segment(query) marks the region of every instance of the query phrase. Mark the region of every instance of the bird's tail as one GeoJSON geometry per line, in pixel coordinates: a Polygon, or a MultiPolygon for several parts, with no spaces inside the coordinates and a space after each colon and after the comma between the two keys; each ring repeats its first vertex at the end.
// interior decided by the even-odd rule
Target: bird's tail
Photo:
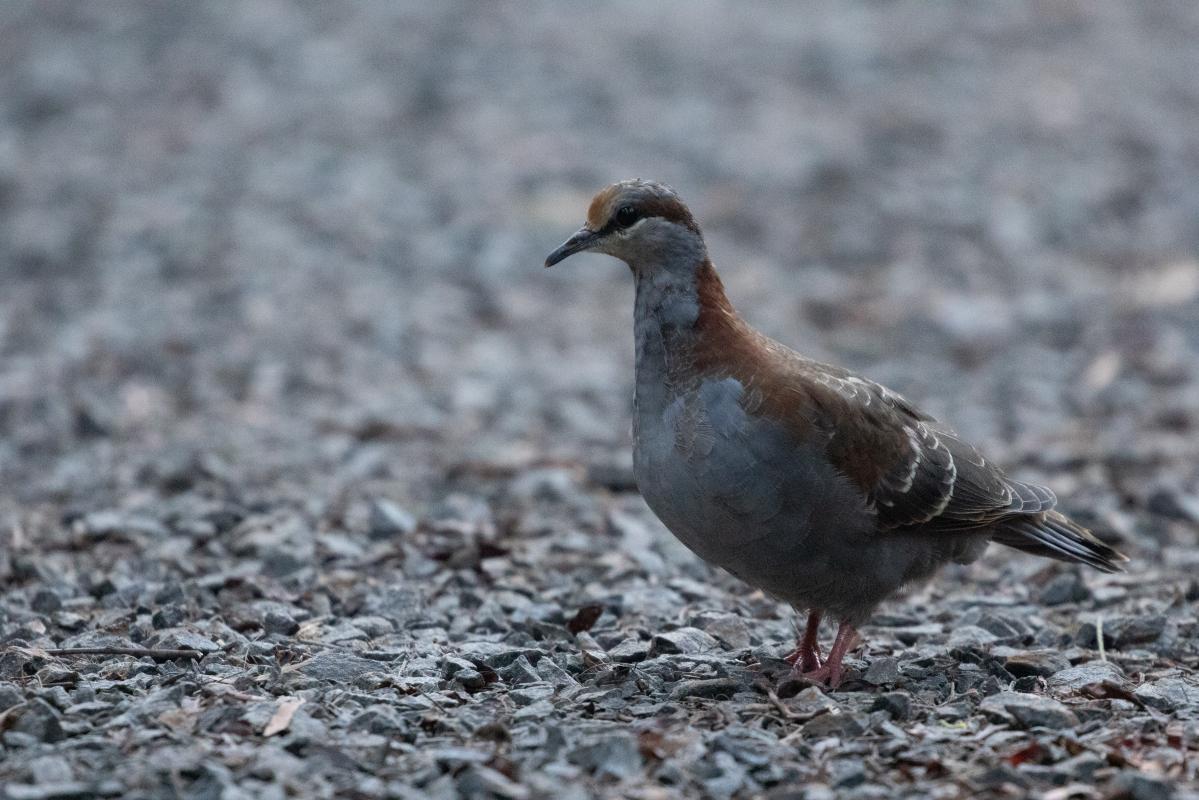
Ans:
{"type": "Polygon", "coordinates": [[[1056,511],[1050,511],[1042,513],[1008,518],[997,525],[993,541],[1033,554],[1064,561],[1084,563],[1101,571],[1109,573],[1124,571],[1120,563],[1129,560],[1126,556],[1096,538],[1091,532],[1075,523],[1056,511]]]}

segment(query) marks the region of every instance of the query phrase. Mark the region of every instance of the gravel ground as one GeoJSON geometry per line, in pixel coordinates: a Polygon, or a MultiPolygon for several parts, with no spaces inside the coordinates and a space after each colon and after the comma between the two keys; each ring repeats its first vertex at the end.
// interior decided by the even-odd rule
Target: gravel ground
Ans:
{"type": "Polygon", "coordinates": [[[0,788],[5,798],[573,798],[1199,797],[1199,54],[1199,11],[1192,2],[894,2],[609,4],[72,2],[5,0],[0,10],[0,788]],[[595,188],[636,174],[676,184],[702,221],[733,298],[753,323],[805,352],[860,368],[948,420],[1020,477],[1053,485],[1069,511],[1133,556],[1127,575],[1102,576],[1000,550],[882,608],[838,693],[783,683],[793,613],[697,561],[670,537],[638,498],[630,476],[631,284],[622,265],[589,255],[544,273],[540,258],[576,227],[595,188]]]}

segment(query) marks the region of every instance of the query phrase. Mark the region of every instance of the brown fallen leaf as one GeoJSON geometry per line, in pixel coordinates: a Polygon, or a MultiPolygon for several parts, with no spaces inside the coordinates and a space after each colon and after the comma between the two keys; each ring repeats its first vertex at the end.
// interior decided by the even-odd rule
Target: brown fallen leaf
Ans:
{"type": "Polygon", "coordinates": [[[602,614],[604,610],[602,604],[588,604],[579,609],[577,612],[566,624],[567,629],[573,634],[589,631],[602,614]]]}
{"type": "Polygon", "coordinates": [[[287,730],[297,709],[304,703],[304,699],[290,696],[280,698],[275,712],[262,731],[263,737],[269,737],[283,732],[287,730]]]}

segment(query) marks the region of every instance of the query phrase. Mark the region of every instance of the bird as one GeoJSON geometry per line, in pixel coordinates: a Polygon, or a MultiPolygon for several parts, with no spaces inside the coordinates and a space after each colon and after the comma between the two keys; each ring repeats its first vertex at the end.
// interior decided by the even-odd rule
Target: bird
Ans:
{"type": "Polygon", "coordinates": [[[626,262],[635,279],[634,332],[633,472],[644,501],[667,528],[697,556],[809,616],[788,660],[795,678],[836,689],[844,678],[843,657],[861,641],[858,630],[880,603],[910,584],[926,581],[947,562],[972,563],[993,542],[1033,554],[1117,573],[1127,558],[1055,509],[1057,500],[1051,489],[1013,479],[952,430],[892,390],[844,368],[810,359],[757,331],[732,307],[708,252],[700,226],[675,189],[654,181],[633,178],[607,186],[593,197],[583,226],[544,259],[547,269],[579,252],[603,253],[626,262]],[[826,657],[821,651],[818,629],[827,615],[839,625],[826,657]]]}

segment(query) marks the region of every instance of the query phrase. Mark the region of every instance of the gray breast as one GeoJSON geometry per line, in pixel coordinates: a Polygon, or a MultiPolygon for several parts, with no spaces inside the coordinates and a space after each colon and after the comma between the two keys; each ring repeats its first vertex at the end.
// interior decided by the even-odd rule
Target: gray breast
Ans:
{"type": "Polygon", "coordinates": [[[638,434],[635,452],[635,474],[646,501],[672,532],[697,555],[782,598],[800,602],[799,586],[814,586],[844,559],[856,560],[861,551],[853,543],[873,528],[859,492],[810,444],[798,441],[776,422],[747,414],[742,404],[743,386],[733,378],[703,381],[656,404],[638,399],[638,434]]]}

